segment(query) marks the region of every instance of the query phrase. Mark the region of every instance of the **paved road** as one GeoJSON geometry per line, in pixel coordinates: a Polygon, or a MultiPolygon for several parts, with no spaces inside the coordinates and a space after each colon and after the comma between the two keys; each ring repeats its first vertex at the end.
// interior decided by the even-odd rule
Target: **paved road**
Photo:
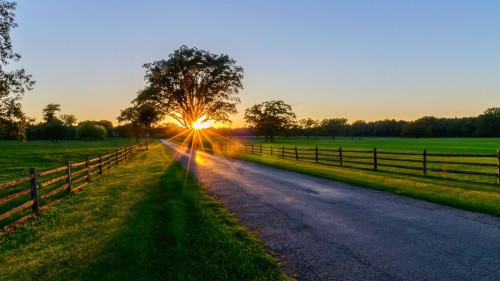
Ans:
{"type": "MultiPolygon", "coordinates": [[[[285,270],[291,275],[297,274],[300,280],[500,280],[500,218],[487,215],[469,212],[333,181],[307,176],[250,163],[197,152],[192,158],[190,169],[200,182],[221,200],[227,209],[236,214],[249,229],[257,232],[259,236],[284,263],[285,270]]],[[[166,144],[177,153],[182,163],[187,166],[188,158],[176,145],[166,144]]]]}

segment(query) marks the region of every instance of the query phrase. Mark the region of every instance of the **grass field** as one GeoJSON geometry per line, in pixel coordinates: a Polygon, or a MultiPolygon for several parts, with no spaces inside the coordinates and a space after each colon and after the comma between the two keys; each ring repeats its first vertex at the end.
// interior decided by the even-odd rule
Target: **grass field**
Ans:
{"type": "Polygon", "coordinates": [[[46,212],[35,220],[22,225],[12,233],[0,237],[0,280],[282,280],[287,278],[261,242],[250,233],[191,177],[186,177],[186,172],[159,143],[154,143],[148,152],[144,151],[135,155],[126,163],[111,171],[102,178],[46,212]]]}
{"type": "MultiPolygon", "coordinates": [[[[496,184],[496,177],[481,177],[440,173],[429,173],[424,178],[421,171],[415,171],[384,168],[374,172],[370,167],[353,165],[346,167],[341,167],[335,164],[327,165],[311,163],[315,161],[297,161],[293,159],[287,159],[283,160],[277,157],[244,154],[240,155],[233,155],[242,159],[288,170],[341,181],[371,188],[388,191],[393,193],[465,209],[493,214],[500,215],[500,186],[496,184]]],[[[272,143],[266,143],[261,139],[249,139],[237,141],[258,145],[279,147],[283,146],[311,148],[316,146],[324,148],[337,148],[341,145],[343,149],[372,149],[376,147],[381,150],[420,151],[424,148],[432,152],[461,153],[494,153],[500,145],[500,139],[415,139],[393,138],[362,138],[361,140],[348,138],[337,138],[333,140],[329,138],[313,139],[301,139],[284,138],[272,143]]],[[[482,161],[489,161],[496,164],[496,159],[492,158],[488,160],[478,159],[482,161]]],[[[489,172],[495,172],[495,167],[487,167],[489,172]]],[[[475,170],[486,169],[483,167],[474,167],[475,170]]],[[[459,158],[453,160],[458,161],[464,160],[459,158]]],[[[473,158],[467,161],[478,160],[473,158]]]]}
{"type": "Polygon", "coordinates": [[[385,138],[369,137],[354,138],[346,137],[337,137],[333,139],[330,137],[311,137],[307,140],[304,136],[299,138],[277,138],[275,142],[271,143],[266,143],[263,138],[256,138],[236,139],[248,143],[268,145],[283,146],[313,147],[316,146],[327,148],[336,148],[341,147],[347,149],[371,149],[375,147],[379,149],[405,151],[421,151],[425,148],[429,152],[458,153],[495,153],[500,147],[500,139],[496,138],[422,138],[418,139],[414,138],[393,138],[389,137],[385,138]]]}
{"type": "Polygon", "coordinates": [[[95,157],[99,154],[102,154],[113,151],[118,148],[135,144],[135,139],[110,139],[105,141],[60,141],[56,143],[48,141],[29,141],[24,143],[17,141],[0,141],[0,183],[4,183],[9,181],[28,176],[30,167],[34,167],[41,171],[49,170],[55,168],[65,165],[66,160],[77,162],[85,160],[85,157],[95,157]]]}

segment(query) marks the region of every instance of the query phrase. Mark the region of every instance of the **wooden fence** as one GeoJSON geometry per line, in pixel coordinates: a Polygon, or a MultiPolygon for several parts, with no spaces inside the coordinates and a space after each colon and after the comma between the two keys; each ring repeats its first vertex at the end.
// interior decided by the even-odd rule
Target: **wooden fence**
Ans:
{"type": "MultiPolygon", "coordinates": [[[[389,151],[383,150],[377,150],[377,148],[363,150],[343,149],[340,147],[337,149],[329,149],[316,147],[312,148],[305,148],[278,146],[266,146],[250,144],[238,146],[240,152],[258,155],[276,157],[283,159],[341,166],[347,166],[362,167],[374,170],[398,171],[407,170],[420,171],[425,176],[428,172],[443,173],[478,176],[482,178],[489,178],[492,182],[496,177],[496,183],[500,185],[500,149],[496,153],[476,154],[454,153],[433,153],[427,152],[425,148],[420,152],[389,151]]],[[[233,147],[231,143],[225,149],[233,147]]],[[[219,149],[224,149],[224,145],[219,149]]]]}
{"type": "Polygon", "coordinates": [[[0,222],[12,217],[16,214],[21,213],[21,218],[17,218],[3,227],[2,232],[6,230],[12,225],[25,221],[39,212],[57,204],[64,199],[65,195],[76,191],[86,186],[90,183],[96,180],[106,172],[122,163],[131,157],[138,149],[144,145],[145,144],[141,143],[130,146],[124,147],[89,160],[88,156],[85,161],[74,163],[67,161],[65,165],[61,167],[46,171],[40,172],[35,168],[30,168],[28,177],[5,183],[0,185],[0,190],[4,196],[0,198],[0,222]],[[31,212],[27,211],[31,206],[31,212]]]}

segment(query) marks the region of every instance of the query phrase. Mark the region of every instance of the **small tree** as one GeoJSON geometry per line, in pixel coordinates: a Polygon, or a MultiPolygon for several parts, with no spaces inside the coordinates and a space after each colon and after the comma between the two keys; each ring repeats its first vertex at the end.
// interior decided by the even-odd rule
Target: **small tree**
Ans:
{"type": "Polygon", "coordinates": [[[279,132],[285,129],[292,127],[295,122],[296,116],[293,112],[291,106],[280,100],[275,101],[269,101],[258,104],[256,104],[245,111],[244,119],[249,126],[261,133],[265,136],[265,141],[274,141],[274,136],[279,132]]]}
{"type": "Polygon", "coordinates": [[[322,120],[321,125],[325,129],[328,134],[332,136],[332,139],[338,134],[344,130],[347,125],[347,119],[343,118],[332,118],[330,119],[326,119],[322,120]]]}
{"type": "Polygon", "coordinates": [[[60,111],[60,105],[58,104],[48,104],[43,110],[43,117],[46,122],[49,122],[55,119],[57,119],[56,112],[60,111]]]}
{"type": "Polygon", "coordinates": [[[152,126],[156,123],[162,120],[162,115],[157,111],[155,107],[147,103],[142,104],[135,104],[135,106],[122,110],[120,115],[117,119],[119,123],[125,123],[131,125],[135,129],[136,133],[136,139],[138,142],[139,135],[139,131],[144,128],[146,130],[146,134],[149,134],[152,126]]]}

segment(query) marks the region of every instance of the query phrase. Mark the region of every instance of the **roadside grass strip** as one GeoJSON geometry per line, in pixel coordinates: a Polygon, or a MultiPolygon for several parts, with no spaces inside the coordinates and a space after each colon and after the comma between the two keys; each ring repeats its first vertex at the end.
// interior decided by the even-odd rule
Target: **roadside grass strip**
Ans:
{"type": "Polygon", "coordinates": [[[319,164],[289,160],[257,155],[246,154],[242,154],[231,152],[225,152],[226,155],[253,162],[277,168],[343,182],[389,192],[396,194],[468,210],[491,214],[496,216],[500,216],[500,187],[495,184],[489,184],[468,182],[457,180],[429,177],[424,177],[417,175],[403,174],[346,167],[327,166],[319,164]]]}
{"type": "Polygon", "coordinates": [[[101,179],[44,213],[35,220],[22,225],[12,233],[0,237],[0,280],[288,280],[279,263],[267,250],[265,245],[251,233],[231,214],[190,176],[186,176],[186,171],[160,143],[154,142],[148,151],[138,152],[131,160],[101,179]]]}

